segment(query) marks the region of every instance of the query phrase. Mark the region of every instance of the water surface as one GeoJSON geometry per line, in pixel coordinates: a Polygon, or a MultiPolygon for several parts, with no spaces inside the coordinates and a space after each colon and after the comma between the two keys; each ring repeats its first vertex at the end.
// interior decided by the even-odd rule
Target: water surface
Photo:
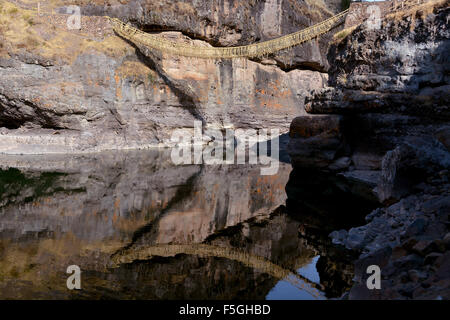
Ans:
{"type": "Polygon", "coordinates": [[[330,244],[327,233],[334,228],[327,220],[294,201],[287,201],[286,187],[292,170],[290,164],[282,163],[276,176],[261,176],[258,165],[232,165],[220,166],[198,165],[174,166],[170,159],[170,150],[163,151],[127,152],[77,156],[1,156],[0,187],[0,298],[17,299],[291,299],[326,299],[340,296],[351,285],[352,265],[346,255],[330,244]],[[78,265],[82,271],[82,290],[67,290],[68,265],[78,265]]]}

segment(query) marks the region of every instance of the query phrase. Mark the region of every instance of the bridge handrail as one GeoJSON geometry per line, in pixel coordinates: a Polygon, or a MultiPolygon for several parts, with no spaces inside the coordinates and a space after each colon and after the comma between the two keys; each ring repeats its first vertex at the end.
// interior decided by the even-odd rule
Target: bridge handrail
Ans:
{"type": "Polygon", "coordinates": [[[121,36],[133,42],[155,49],[179,55],[186,56],[204,58],[228,58],[251,57],[263,56],[269,54],[298,45],[299,44],[310,40],[326,32],[342,23],[344,18],[348,12],[348,9],[319,23],[291,34],[263,42],[244,46],[228,47],[201,47],[177,43],[173,41],[168,40],[149,34],[130,26],[115,18],[109,18],[115,31],[121,36]]]}

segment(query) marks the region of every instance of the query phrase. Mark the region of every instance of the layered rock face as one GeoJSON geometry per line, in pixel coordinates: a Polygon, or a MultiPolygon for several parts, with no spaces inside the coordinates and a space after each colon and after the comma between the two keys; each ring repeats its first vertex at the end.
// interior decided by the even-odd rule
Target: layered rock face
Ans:
{"type": "MultiPolygon", "coordinates": [[[[215,46],[237,46],[271,39],[294,32],[330,17],[333,13],[323,1],[267,0],[263,1],[247,0],[194,1],[184,0],[131,0],[119,2],[109,1],[98,4],[88,1],[82,6],[84,14],[101,16],[107,15],[136,24],[149,31],[178,31],[195,39],[202,39],[215,46]]],[[[317,41],[313,41],[307,45],[295,48],[289,52],[279,54],[272,58],[284,69],[290,69],[301,66],[305,66],[319,70],[325,70],[328,66],[326,51],[330,34],[317,41]]],[[[330,0],[330,7],[336,8],[336,4],[330,0]]]]}
{"type": "Polygon", "coordinates": [[[446,23],[449,9],[437,7],[430,15],[426,7],[416,15],[401,17],[395,16],[384,19],[380,30],[372,30],[363,24],[349,36],[330,48],[329,59],[334,62],[330,72],[329,87],[313,92],[312,96],[306,98],[306,112],[322,115],[300,117],[291,124],[290,153],[296,165],[326,168],[331,171],[340,171],[350,179],[358,179],[373,183],[375,196],[382,202],[398,199],[409,192],[407,188],[427,176],[433,175],[450,165],[448,150],[449,96],[448,59],[449,33],[446,23]]]}
{"type": "MultiPolygon", "coordinates": [[[[0,153],[48,153],[93,152],[111,149],[140,148],[171,145],[170,136],[175,129],[193,127],[194,120],[201,120],[205,126],[224,128],[276,128],[286,132],[293,117],[304,114],[303,100],[310,90],[321,88],[328,78],[324,72],[328,67],[324,54],[328,38],[310,42],[297,48],[262,61],[238,60],[205,60],[169,56],[139,48],[114,35],[108,21],[100,15],[107,15],[129,21],[144,29],[178,41],[204,46],[212,45],[223,46],[246,44],[269,39],[295,31],[323,20],[331,14],[326,7],[294,1],[224,1],[214,2],[164,1],[127,1],[102,3],[77,1],[82,10],[81,30],[69,30],[67,26],[68,15],[61,14],[38,16],[33,12],[24,10],[29,3],[2,1],[1,42],[0,54],[0,153]]],[[[66,12],[66,6],[55,6],[55,12],[66,12]]],[[[42,8],[48,3],[41,1],[42,8]]]]}
{"type": "Polygon", "coordinates": [[[300,168],[318,168],[330,174],[330,182],[344,190],[383,206],[367,216],[367,226],[338,231],[331,234],[334,242],[361,253],[360,259],[356,263],[356,284],[350,293],[349,298],[416,298],[449,298],[448,252],[449,248],[449,199],[448,169],[450,165],[449,141],[450,69],[449,59],[450,39],[448,24],[450,10],[446,1],[437,1],[406,12],[399,12],[384,19],[378,30],[364,24],[352,31],[344,30],[348,35],[330,47],[328,57],[331,65],[329,87],[315,91],[306,101],[306,111],[312,115],[295,119],[291,125],[289,149],[294,165],[300,168]],[[368,290],[366,285],[368,265],[380,265],[382,278],[382,290],[368,290]]]}

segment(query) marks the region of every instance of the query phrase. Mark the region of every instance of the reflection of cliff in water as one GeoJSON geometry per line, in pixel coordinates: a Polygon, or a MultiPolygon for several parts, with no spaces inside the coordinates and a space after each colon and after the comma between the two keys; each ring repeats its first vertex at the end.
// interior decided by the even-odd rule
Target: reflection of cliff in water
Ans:
{"type": "Polygon", "coordinates": [[[347,257],[331,245],[323,232],[316,232],[327,222],[324,216],[315,219],[316,228],[311,228],[311,218],[315,216],[305,209],[297,210],[290,200],[286,211],[286,187],[291,169],[289,164],[281,164],[278,176],[261,176],[259,166],[173,166],[166,152],[148,152],[119,153],[90,156],[54,157],[2,157],[0,176],[0,298],[134,298],[157,299],[197,299],[266,298],[282,282],[294,274],[296,290],[304,290],[304,298],[333,297],[341,295],[349,286],[352,273],[347,257]],[[181,248],[198,248],[199,244],[224,248],[228,255],[188,250],[158,255],[148,249],[163,244],[186,246],[181,248]],[[72,264],[80,265],[82,272],[82,291],[66,290],[66,267],[72,264]],[[316,260],[320,256],[316,265],[320,278],[320,283],[301,272],[301,268],[316,260]],[[310,295],[314,288],[320,291],[319,296],[310,295]],[[237,251],[244,253],[238,259],[232,255],[237,251]]]}

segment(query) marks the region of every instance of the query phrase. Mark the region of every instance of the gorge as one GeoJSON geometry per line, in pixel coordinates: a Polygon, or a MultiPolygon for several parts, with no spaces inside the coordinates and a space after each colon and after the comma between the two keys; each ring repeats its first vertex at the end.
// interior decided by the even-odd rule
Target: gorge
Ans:
{"type": "MultiPolygon", "coordinates": [[[[0,11],[0,299],[446,299],[450,298],[449,144],[450,60],[449,1],[406,1],[394,11],[391,2],[351,3],[345,22],[311,40],[275,53],[230,59],[202,59],[155,50],[118,34],[110,18],[116,18],[151,36],[183,46],[224,48],[244,46],[279,38],[317,24],[343,11],[340,0],[243,0],[189,1],[185,0],[1,1],[0,11]],[[261,175],[259,163],[216,165],[192,162],[177,166],[171,157],[174,133],[181,129],[194,132],[195,122],[210,130],[280,130],[279,170],[273,175],[261,175]],[[83,271],[83,291],[66,290],[66,267],[78,264],[83,271]],[[369,290],[366,285],[368,265],[381,267],[381,290],[369,290]],[[81,29],[69,29],[66,23],[74,4],[81,10],[81,29]],[[380,7],[380,24],[376,28],[370,23],[368,5],[380,7]]],[[[203,134],[204,145],[215,144],[214,137],[203,134]]]]}

